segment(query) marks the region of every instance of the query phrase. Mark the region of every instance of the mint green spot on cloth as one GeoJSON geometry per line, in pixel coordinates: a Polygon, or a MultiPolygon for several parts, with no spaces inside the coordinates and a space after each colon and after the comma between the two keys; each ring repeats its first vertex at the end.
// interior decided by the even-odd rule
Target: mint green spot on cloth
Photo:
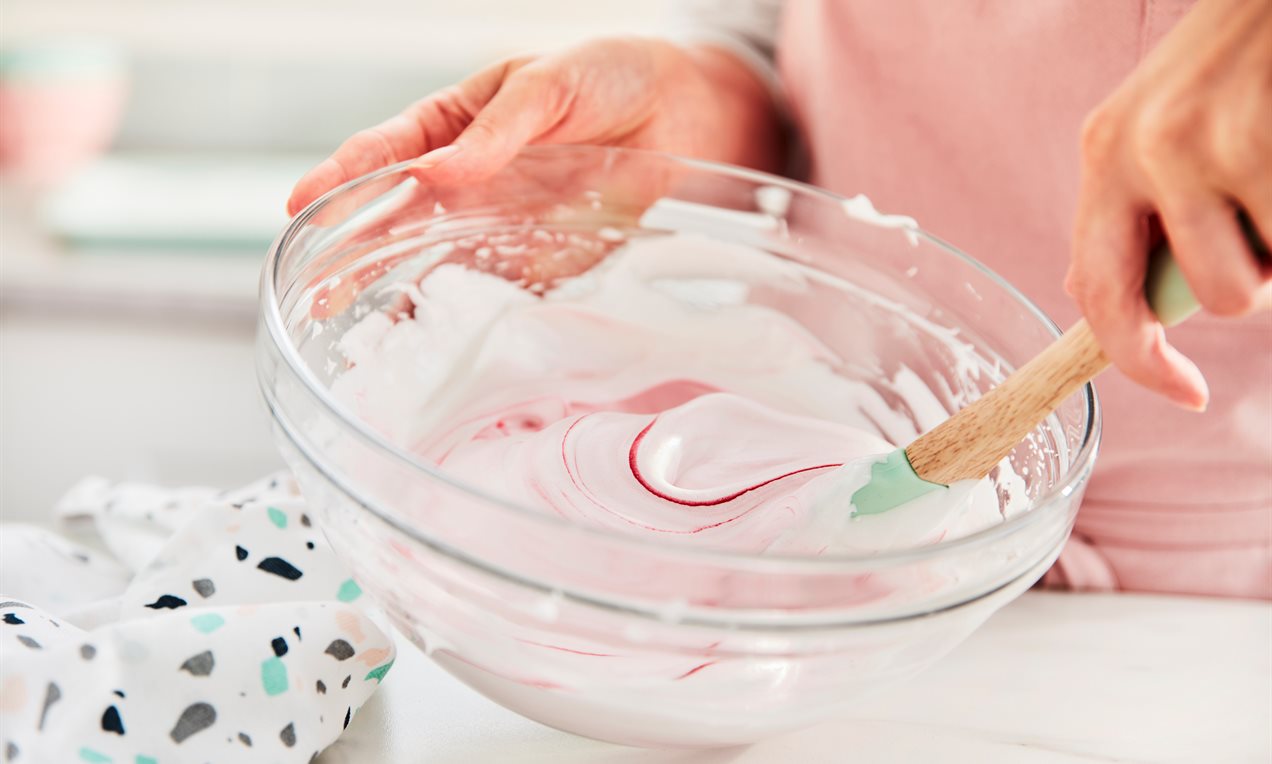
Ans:
{"type": "Polygon", "coordinates": [[[270,520],[274,525],[280,529],[286,528],[287,522],[287,518],[285,513],[279,509],[271,506],[267,508],[267,513],[270,520]]]}
{"type": "Polygon", "coordinates": [[[374,678],[377,682],[377,684],[381,682],[383,678],[388,672],[394,663],[394,659],[373,669],[364,677],[364,681],[369,680],[374,678]]]}
{"type": "Polygon", "coordinates": [[[135,764],[157,764],[157,760],[155,758],[138,754],[135,758],[135,764]]]}
{"type": "Polygon", "coordinates": [[[286,665],[276,656],[263,661],[261,665],[261,682],[267,695],[272,696],[284,693],[288,688],[288,678],[286,665]]]}
{"type": "Polygon", "coordinates": [[[337,594],[337,598],[342,602],[352,602],[362,595],[362,590],[355,580],[351,578],[344,581],[341,585],[337,594]]]}
{"type": "Polygon", "coordinates": [[[212,632],[224,625],[225,620],[221,615],[214,613],[207,613],[195,616],[191,619],[191,623],[196,629],[202,633],[207,634],[212,632]]]}
{"type": "Polygon", "coordinates": [[[95,764],[106,764],[114,760],[110,757],[86,747],[82,747],[79,751],[79,756],[81,760],[95,764]]]}

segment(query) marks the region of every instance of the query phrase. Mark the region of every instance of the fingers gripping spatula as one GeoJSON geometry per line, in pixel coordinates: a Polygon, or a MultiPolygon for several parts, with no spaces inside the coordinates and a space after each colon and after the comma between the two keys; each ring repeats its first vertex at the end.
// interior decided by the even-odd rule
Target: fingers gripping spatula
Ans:
{"type": "MultiPolygon", "coordinates": [[[[856,515],[878,514],[958,481],[982,479],[1069,396],[1110,365],[1086,320],[1080,320],[1058,339],[989,392],[913,442],[872,465],[869,482],[854,493],[851,499],[856,515]]],[[[1172,326],[1191,316],[1199,307],[1165,242],[1151,255],[1145,287],[1147,301],[1163,326],[1172,326]]],[[[1267,248],[1244,216],[1241,221],[1252,250],[1266,258],[1267,248]]]]}

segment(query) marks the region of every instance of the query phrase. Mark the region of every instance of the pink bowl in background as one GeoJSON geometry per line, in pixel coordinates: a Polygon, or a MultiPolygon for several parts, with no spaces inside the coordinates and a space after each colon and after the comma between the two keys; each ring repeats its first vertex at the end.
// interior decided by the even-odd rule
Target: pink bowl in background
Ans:
{"type": "Polygon", "coordinates": [[[0,171],[42,188],[55,184],[110,147],[118,129],[128,89],[127,67],[122,52],[106,44],[82,42],[63,42],[18,46],[0,53],[0,171]]]}

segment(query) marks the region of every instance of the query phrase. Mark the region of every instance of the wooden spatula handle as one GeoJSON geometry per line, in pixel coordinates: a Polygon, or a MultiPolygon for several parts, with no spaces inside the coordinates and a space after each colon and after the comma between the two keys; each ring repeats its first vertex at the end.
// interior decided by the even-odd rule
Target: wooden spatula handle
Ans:
{"type": "MultiPolygon", "coordinates": [[[[906,447],[904,452],[915,475],[933,484],[948,485],[962,479],[982,479],[1064,400],[1106,368],[1110,362],[1099,347],[1089,325],[1082,319],[1060,338],[991,391],[906,447]]],[[[1162,242],[1149,257],[1145,285],[1145,298],[1164,327],[1178,324],[1200,308],[1174,259],[1168,242],[1162,242]]],[[[1266,261],[1270,251],[1244,210],[1236,215],[1253,254],[1266,261]]]]}
{"type": "Polygon", "coordinates": [[[1106,368],[1110,364],[1085,320],[1079,320],[1059,339],[985,395],[912,443],[905,450],[917,475],[927,481],[948,485],[962,479],[978,479],[985,476],[1066,398],[1106,368]]]}

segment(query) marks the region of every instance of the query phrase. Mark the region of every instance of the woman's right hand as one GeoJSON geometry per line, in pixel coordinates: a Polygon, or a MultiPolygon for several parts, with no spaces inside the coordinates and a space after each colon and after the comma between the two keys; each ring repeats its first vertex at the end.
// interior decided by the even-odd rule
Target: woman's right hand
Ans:
{"type": "Polygon", "coordinates": [[[711,47],[689,48],[655,39],[622,38],[595,41],[553,55],[515,58],[485,69],[462,82],[419,101],[386,122],[356,133],[297,183],[286,206],[292,215],[328,190],[371,171],[408,159],[416,159],[412,171],[429,182],[453,185],[495,173],[527,143],[585,143],[645,148],[773,170],[781,163],[782,149],[776,111],[767,87],[749,67],[728,51],[711,47]]]}

